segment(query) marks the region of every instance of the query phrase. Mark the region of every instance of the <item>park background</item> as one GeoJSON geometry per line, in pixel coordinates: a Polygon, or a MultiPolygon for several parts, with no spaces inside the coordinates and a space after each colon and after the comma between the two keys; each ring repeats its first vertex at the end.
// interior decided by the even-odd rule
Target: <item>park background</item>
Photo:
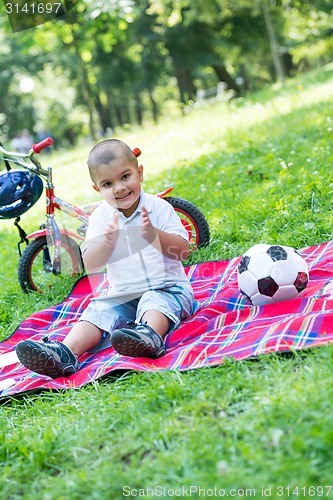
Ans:
{"type": "MultiPolygon", "coordinates": [[[[143,149],[147,191],[155,192],[174,185],[174,193],[195,203],[207,216],[213,237],[210,246],[192,254],[189,262],[235,258],[256,242],[273,242],[300,248],[332,239],[332,147],[333,85],[331,3],[324,1],[309,2],[181,1],[168,2],[81,2],[63,19],[59,19],[33,29],[13,34],[5,15],[1,17],[0,71],[1,135],[5,146],[24,127],[36,134],[44,126],[56,140],[52,154],[41,153],[42,162],[53,164],[57,192],[70,201],[82,202],[96,200],[86,169],[86,156],[95,139],[111,134],[143,149]],[[225,98],[197,103],[197,91],[215,88],[221,80],[227,83],[225,98]],[[215,71],[216,65],[227,70],[228,81],[215,71]],[[179,72],[191,77],[184,84],[179,72]],[[102,109],[110,114],[104,123],[102,109]]],[[[0,442],[1,497],[11,499],[122,499],[125,485],[135,489],[165,487],[170,491],[195,484],[208,491],[215,487],[238,491],[238,498],[255,489],[257,498],[264,489],[285,498],[325,498],[331,496],[332,448],[332,350],[329,346],[282,356],[271,354],[243,362],[226,361],[222,366],[185,372],[133,373],[97,381],[78,390],[32,394],[3,401],[0,416],[1,425],[0,442]]],[[[0,335],[5,339],[27,315],[61,301],[68,290],[60,286],[42,295],[23,295],[16,280],[18,235],[11,221],[0,221],[1,266],[0,335]]],[[[27,231],[36,229],[43,218],[43,198],[21,220],[27,231]]]]}
{"type": "MultiPolygon", "coordinates": [[[[96,140],[122,127],[152,123],[186,112],[188,106],[196,102],[198,93],[216,87],[221,81],[235,98],[243,97],[276,81],[281,81],[331,61],[333,51],[331,5],[329,0],[306,2],[295,0],[166,0],[81,0],[64,17],[14,34],[2,4],[0,22],[0,124],[2,141],[13,138],[24,128],[29,129],[36,138],[39,131],[49,131],[53,136],[56,148],[73,146],[83,139],[96,140]]],[[[22,11],[21,18],[29,15],[22,11]]]]}

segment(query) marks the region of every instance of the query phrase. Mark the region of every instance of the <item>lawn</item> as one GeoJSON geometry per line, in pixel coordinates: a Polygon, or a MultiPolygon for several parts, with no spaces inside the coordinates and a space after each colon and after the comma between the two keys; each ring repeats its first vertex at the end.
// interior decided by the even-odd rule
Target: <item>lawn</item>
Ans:
{"type": "MultiPolygon", "coordinates": [[[[214,496],[255,497],[288,498],[333,497],[332,478],[333,457],[332,402],[332,348],[326,347],[287,355],[270,355],[243,362],[226,361],[222,366],[185,372],[133,373],[101,380],[81,389],[55,393],[45,392],[8,400],[1,406],[0,483],[1,499],[114,499],[139,496],[192,497],[214,496]]],[[[333,64],[258,93],[226,103],[208,104],[181,117],[167,116],[159,125],[117,132],[118,137],[142,149],[146,191],[155,193],[173,185],[174,194],[194,202],[205,214],[211,227],[212,239],[210,246],[192,254],[187,263],[236,257],[255,243],[278,243],[300,248],[332,239],[333,221],[331,203],[333,188],[332,160],[333,110],[333,64]]],[[[22,295],[16,277],[18,256],[16,250],[17,235],[10,221],[0,223],[2,297],[0,301],[0,337],[5,338],[31,312],[62,300],[67,291],[61,286],[44,296],[22,295]]],[[[91,144],[84,144],[71,152],[57,151],[45,159],[54,166],[58,195],[79,203],[96,199],[84,164],[91,144]]],[[[42,219],[43,202],[41,201],[21,220],[26,230],[34,230],[42,219]]]]}

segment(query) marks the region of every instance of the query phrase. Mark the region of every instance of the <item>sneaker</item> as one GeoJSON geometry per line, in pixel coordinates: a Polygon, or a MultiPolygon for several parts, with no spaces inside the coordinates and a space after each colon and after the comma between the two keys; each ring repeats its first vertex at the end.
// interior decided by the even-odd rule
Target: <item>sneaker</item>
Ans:
{"type": "Polygon", "coordinates": [[[48,376],[54,379],[60,377],[67,377],[79,371],[80,365],[76,357],[67,346],[60,342],[56,341],[43,340],[43,342],[38,342],[31,340],[20,341],[16,347],[16,351],[18,358],[23,365],[30,370],[40,374],[48,376]]]}
{"type": "Polygon", "coordinates": [[[133,357],[139,357],[158,358],[164,355],[166,351],[165,350],[163,339],[155,330],[148,325],[143,323],[140,323],[131,328],[122,328],[113,331],[111,337],[111,345],[117,352],[123,355],[133,357]]]}

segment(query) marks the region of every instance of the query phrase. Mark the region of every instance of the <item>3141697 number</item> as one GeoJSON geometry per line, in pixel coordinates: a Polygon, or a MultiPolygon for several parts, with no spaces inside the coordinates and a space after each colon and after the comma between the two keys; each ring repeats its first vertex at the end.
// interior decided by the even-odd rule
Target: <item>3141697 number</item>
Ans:
{"type": "Polygon", "coordinates": [[[318,486],[276,486],[276,496],[285,498],[291,496],[298,496],[307,498],[312,497],[318,498],[319,497],[328,497],[332,491],[332,485],[328,485],[322,486],[318,485],[318,486]]]}
{"type": "Polygon", "coordinates": [[[58,3],[52,2],[45,3],[37,2],[32,2],[21,4],[17,2],[13,2],[11,3],[6,3],[5,6],[7,14],[24,14],[28,15],[41,14],[57,14],[59,10],[62,6],[61,2],[56,2],[58,3]]]}

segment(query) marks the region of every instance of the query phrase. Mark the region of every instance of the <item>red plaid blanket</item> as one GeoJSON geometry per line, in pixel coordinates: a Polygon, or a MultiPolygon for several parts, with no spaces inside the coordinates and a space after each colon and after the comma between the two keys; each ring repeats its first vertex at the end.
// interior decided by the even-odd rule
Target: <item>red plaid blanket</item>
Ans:
{"type": "Polygon", "coordinates": [[[240,258],[235,258],[229,261],[206,262],[190,266],[186,269],[194,290],[195,296],[201,303],[200,309],[166,337],[167,354],[156,360],[144,358],[131,358],[119,355],[111,347],[94,354],[87,353],[80,358],[83,365],[80,371],[68,378],[51,379],[28,371],[18,361],[15,354],[15,346],[19,340],[27,338],[41,339],[45,334],[52,340],[62,340],[94,294],[106,287],[105,276],[101,274],[82,278],[77,282],[69,297],[62,303],[36,313],[24,320],[10,337],[0,344],[0,397],[41,389],[61,389],[81,386],[115,370],[139,370],[144,371],[185,370],[221,364],[227,356],[239,360],[272,352],[294,350],[333,343],[333,241],[303,249],[298,252],[306,259],[310,272],[310,282],[302,298],[253,308],[239,293],[237,282],[237,268],[240,258]]]}

